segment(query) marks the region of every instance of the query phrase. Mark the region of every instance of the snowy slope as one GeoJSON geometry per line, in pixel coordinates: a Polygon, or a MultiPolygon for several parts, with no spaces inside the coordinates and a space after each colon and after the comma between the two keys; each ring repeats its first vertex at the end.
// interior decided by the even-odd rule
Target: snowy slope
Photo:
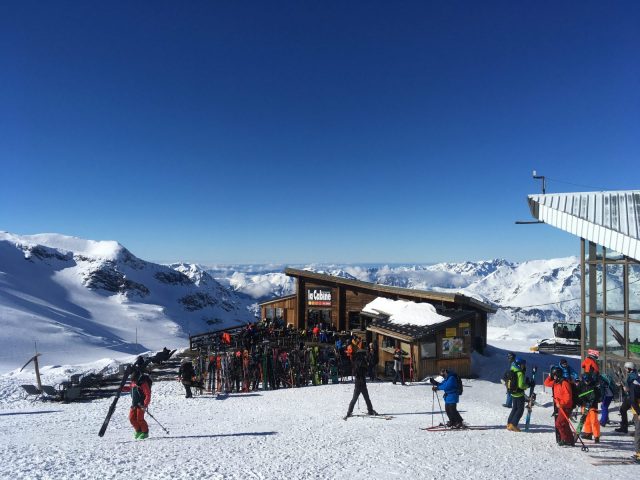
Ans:
{"type": "MultiPolygon", "coordinates": [[[[431,479],[518,479],[559,478],[589,480],[634,476],[638,466],[591,466],[592,457],[622,458],[631,454],[632,437],[613,433],[613,427],[604,428],[599,446],[588,441],[591,451],[586,453],[577,448],[556,447],[550,395],[537,387],[539,405],[533,409],[531,433],[513,433],[504,429],[509,410],[502,407],[505,388],[497,381],[505,366],[505,348],[495,339],[487,357],[474,358],[482,373],[481,379],[467,380],[458,410],[469,424],[486,426],[488,430],[435,433],[419,429],[443,421],[438,401],[427,384],[394,385],[390,383],[369,383],[369,392],[376,411],[395,416],[391,421],[356,417],[342,421],[353,390],[353,383],[230,395],[216,398],[207,395],[186,400],[179,382],[154,382],[150,411],[170,432],[167,436],[150,417],[150,439],[135,442],[127,418],[129,399],[125,394],[121,399],[104,438],[96,436],[111,400],[105,399],[87,403],[51,404],[21,400],[17,384],[31,379],[32,372],[0,377],[0,454],[11,461],[0,462],[0,478],[77,479],[110,479],[133,478],[175,479],[211,478],[216,479],[335,479],[408,478],[431,479]]],[[[546,363],[559,362],[556,357],[535,355],[513,348],[531,364],[539,363],[541,370],[546,370],[546,363]]],[[[362,399],[353,413],[365,411],[362,399]]],[[[53,373],[44,372],[45,383],[53,373]]],[[[578,360],[570,359],[575,368],[578,360]]]]}
{"type": "Polygon", "coordinates": [[[172,346],[186,346],[188,334],[209,330],[214,324],[221,327],[240,324],[253,319],[253,315],[248,308],[253,301],[247,297],[224,287],[203,271],[198,278],[198,272],[183,266],[178,270],[138,259],[117,242],[99,242],[52,234],[21,236],[0,232],[0,319],[3,327],[0,331],[0,371],[15,367],[33,355],[36,342],[46,364],[65,363],[70,354],[86,361],[172,346]]]}

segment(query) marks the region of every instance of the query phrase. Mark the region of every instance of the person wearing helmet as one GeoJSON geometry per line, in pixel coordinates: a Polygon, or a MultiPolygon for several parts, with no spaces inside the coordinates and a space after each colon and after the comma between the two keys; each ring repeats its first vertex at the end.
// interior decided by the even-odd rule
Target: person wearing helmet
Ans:
{"type": "MultiPolygon", "coordinates": [[[[625,397],[620,407],[621,421],[620,427],[615,429],[616,432],[623,433],[628,433],[628,410],[632,408],[633,403],[636,399],[634,395],[635,392],[634,383],[638,381],[638,374],[636,366],[633,362],[629,361],[623,364],[627,374],[626,380],[623,385],[622,385],[625,397]]],[[[635,412],[640,413],[636,404],[635,412]]]]}
{"type": "Polygon", "coordinates": [[[597,362],[599,358],[599,350],[589,349],[585,358],[581,365],[582,369],[583,369],[584,373],[590,373],[598,375],[600,373],[599,368],[597,362]]]}
{"type": "Polygon", "coordinates": [[[135,431],[134,438],[138,440],[142,440],[148,438],[149,434],[149,428],[144,416],[151,399],[151,388],[152,382],[150,377],[136,364],[133,368],[130,378],[130,384],[122,388],[122,392],[131,392],[132,405],[129,414],[129,420],[135,431]]]}
{"type": "Polygon", "coordinates": [[[575,442],[568,419],[573,407],[573,396],[572,387],[569,381],[564,377],[562,368],[555,366],[551,370],[550,374],[544,381],[544,385],[552,388],[554,404],[558,411],[555,416],[556,440],[559,446],[573,446],[575,442]]]}
{"type": "Polygon", "coordinates": [[[595,443],[599,443],[600,439],[600,424],[598,420],[598,404],[601,400],[601,389],[599,383],[598,378],[595,374],[585,373],[582,377],[582,381],[580,385],[579,394],[579,398],[583,409],[584,421],[582,435],[582,439],[593,439],[595,443]]]}
{"type": "Polygon", "coordinates": [[[511,431],[518,432],[522,431],[518,428],[518,424],[523,415],[525,406],[525,392],[531,382],[525,377],[526,365],[526,361],[519,357],[514,360],[510,374],[513,378],[514,382],[508,382],[511,391],[512,401],[512,409],[508,418],[507,429],[511,431]]]}
{"type": "MultiPolygon", "coordinates": [[[[507,354],[508,368],[503,376],[502,382],[506,388],[507,379],[509,375],[515,359],[515,355],[512,351],[507,354]]],[[[512,397],[511,393],[507,387],[506,390],[506,398],[505,403],[501,406],[508,408],[512,408],[512,397]]]]}
{"type": "Polygon", "coordinates": [[[568,363],[567,359],[563,357],[560,361],[559,365],[563,372],[563,377],[570,381],[578,382],[580,378],[578,374],[568,363]]]}
{"type": "Polygon", "coordinates": [[[445,426],[455,429],[460,429],[465,428],[464,422],[457,409],[457,406],[461,392],[458,385],[459,379],[458,375],[453,370],[444,368],[440,370],[440,376],[444,379],[440,382],[433,378],[429,378],[432,385],[432,389],[435,393],[438,389],[444,391],[445,411],[449,420],[445,426]]]}

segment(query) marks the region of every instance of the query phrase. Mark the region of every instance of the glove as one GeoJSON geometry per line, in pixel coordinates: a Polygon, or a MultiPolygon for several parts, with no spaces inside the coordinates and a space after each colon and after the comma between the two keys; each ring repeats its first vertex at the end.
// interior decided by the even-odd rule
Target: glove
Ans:
{"type": "Polygon", "coordinates": [[[432,391],[434,391],[434,392],[438,390],[438,388],[435,384],[433,387],[432,385],[432,391]]]}
{"type": "Polygon", "coordinates": [[[438,385],[438,381],[437,383],[436,381],[432,376],[431,378],[430,376],[429,381],[432,384],[430,385],[436,386],[438,385]]]}

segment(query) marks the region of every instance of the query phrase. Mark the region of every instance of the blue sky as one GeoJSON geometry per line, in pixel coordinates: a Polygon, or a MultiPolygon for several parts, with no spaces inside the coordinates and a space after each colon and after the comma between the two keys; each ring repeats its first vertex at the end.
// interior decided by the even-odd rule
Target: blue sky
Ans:
{"type": "Polygon", "coordinates": [[[533,169],[549,177],[548,192],[638,188],[640,138],[640,4],[636,2],[431,2],[280,1],[276,2],[21,2],[0,5],[0,229],[20,234],[55,232],[87,238],[117,240],[143,259],[162,261],[234,262],[426,262],[476,260],[499,257],[516,260],[577,255],[579,239],[548,226],[515,226],[515,219],[531,220],[525,195],[541,191],[530,175],[533,169]]]}

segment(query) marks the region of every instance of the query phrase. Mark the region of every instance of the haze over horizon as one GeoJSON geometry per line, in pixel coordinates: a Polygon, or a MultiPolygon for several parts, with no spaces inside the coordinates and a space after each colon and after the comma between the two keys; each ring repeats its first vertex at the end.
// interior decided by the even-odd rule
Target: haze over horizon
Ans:
{"type": "Polygon", "coordinates": [[[532,169],[547,177],[547,192],[637,189],[637,160],[640,149],[640,64],[636,59],[640,36],[639,2],[539,2],[531,6],[508,1],[474,2],[316,2],[148,3],[58,2],[46,4],[29,0],[0,7],[0,61],[4,68],[0,88],[0,169],[5,173],[0,195],[0,229],[21,235],[49,232],[96,240],[117,240],[138,257],[162,263],[193,262],[204,264],[431,263],[504,258],[513,261],[574,256],[580,252],[577,238],[545,225],[515,226],[514,220],[531,220],[525,196],[540,192],[540,184],[532,179],[532,169]]]}

